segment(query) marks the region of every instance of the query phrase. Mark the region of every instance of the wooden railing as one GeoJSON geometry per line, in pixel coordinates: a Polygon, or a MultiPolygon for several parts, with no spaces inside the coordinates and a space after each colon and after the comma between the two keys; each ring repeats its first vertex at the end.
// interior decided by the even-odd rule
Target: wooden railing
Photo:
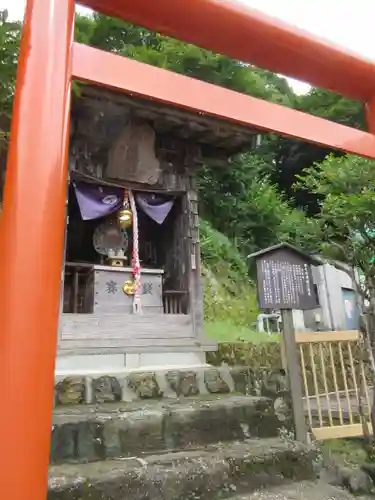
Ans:
{"type": "Polygon", "coordinates": [[[87,302],[87,290],[90,285],[91,270],[90,266],[81,265],[73,263],[66,263],[65,266],[63,309],[64,313],[92,313],[92,303],[87,302]]]}
{"type": "Polygon", "coordinates": [[[184,291],[178,291],[175,290],[171,291],[163,291],[163,302],[164,314],[188,314],[188,292],[184,291]]]}
{"type": "Polygon", "coordinates": [[[310,427],[316,439],[320,440],[360,436],[364,434],[365,427],[371,432],[370,414],[372,398],[370,377],[368,367],[364,360],[364,351],[359,332],[353,331],[344,331],[336,332],[328,332],[296,333],[295,337],[300,359],[302,381],[305,395],[304,403],[310,427]]]}

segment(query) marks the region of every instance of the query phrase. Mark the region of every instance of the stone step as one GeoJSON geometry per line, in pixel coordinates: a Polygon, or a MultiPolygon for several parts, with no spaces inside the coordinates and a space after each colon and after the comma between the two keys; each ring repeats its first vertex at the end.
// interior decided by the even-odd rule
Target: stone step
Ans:
{"type": "Polygon", "coordinates": [[[280,429],[289,430],[292,424],[289,409],[278,406],[272,398],[232,395],[152,401],[135,401],[131,403],[108,403],[100,405],[89,405],[67,406],[56,408],[54,412],[51,451],[51,462],[55,463],[92,461],[119,457],[136,456],[169,450],[188,449],[214,443],[255,438],[276,437],[280,435],[280,429]]]}
{"type": "Polygon", "coordinates": [[[273,486],[290,482],[315,480],[315,473],[313,463],[316,456],[315,451],[299,443],[295,443],[277,439],[249,440],[243,442],[220,444],[206,446],[204,450],[169,452],[164,454],[143,456],[143,458],[111,459],[92,463],[55,465],[50,467],[48,500],[125,500],[178,500],[195,499],[214,500],[237,494],[249,493],[260,488],[273,486]]]}
{"type": "MultiPolygon", "coordinates": [[[[354,500],[354,498],[359,499],[359,497],[354,497],[347,492],[322,482],[302,482],[278,486],[277,488],[261,489],[248,494],[238,495],[227,500],[354,500]]],[[[365,500],[363,496],[361,500],[365,500]]]]}

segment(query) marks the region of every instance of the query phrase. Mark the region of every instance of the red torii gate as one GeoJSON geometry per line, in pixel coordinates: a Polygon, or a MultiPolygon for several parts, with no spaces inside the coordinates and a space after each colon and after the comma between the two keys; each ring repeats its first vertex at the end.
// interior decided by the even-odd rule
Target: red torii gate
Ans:
{"type": "Polygon", "coordinates": [[[217,0],[83,0],[85,5],[94,9],[282,74],[296,78],[363,102],[367,109],[369,132],[363,132],[149,66],[73,42],[75,0],[28,0],[23,30],[0,230],[0,378],[2,385],[0,420],[0,487],[2,499],[11,500],[42,500],[46,498],[55,362],[64,238],[71,79],[86,81],[257,128],[273,131],[375,159],[375,65],[281,22],[233,2],[217,0]]]}

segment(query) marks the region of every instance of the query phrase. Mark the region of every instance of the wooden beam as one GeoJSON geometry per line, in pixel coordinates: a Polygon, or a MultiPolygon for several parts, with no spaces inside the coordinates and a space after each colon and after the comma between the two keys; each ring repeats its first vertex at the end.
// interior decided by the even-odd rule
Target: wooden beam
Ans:
{"type": "Polygon", "coordinates": [[[146,98],[172,106],[211,116],[247,127],[269,131],[371,158],[375,158],[375,138],[372,134],[341,125],[282,106],[251,97],[168,71],[83,45],[75,43],[73,49],[73,77],[79,80],[96,84],[140,97],[146,98]]]}
{"type": "MultiPolygon", "coordinates": [[[[358,423],[356,424],[341,425],[333,426],[329,426],[317,428],[312,428],[312,432],[317,440],[338,439],[350,438],[355,437],[359,437],[364,435],[362,423],[358,423]]],[[[368,426],[370,434],[372,434],[372,426],[371,422],[368,422],[368,426]]]]}
{"type": "Polygon", "coordinates": [[[360,339],[360,335],[358,331],[351,331],[339,331],[305,332],[297,332],[295,335],[296,341],[298,344],[305,343],[315,343],[334,342],[357,341],[360,339]]]}
{"type": "Polygon", "coordinates": [[[307,82],[315,86],[328,89],[351,98],[368,102],[375,94],[375,64],[310,33],[235,1],[203,0],[176,1],[171,0],[80,0],[81,3],[97,11],[120,18],[146,28],[229,56],[240,61],[248,62],[262,68],[307,82]]]}

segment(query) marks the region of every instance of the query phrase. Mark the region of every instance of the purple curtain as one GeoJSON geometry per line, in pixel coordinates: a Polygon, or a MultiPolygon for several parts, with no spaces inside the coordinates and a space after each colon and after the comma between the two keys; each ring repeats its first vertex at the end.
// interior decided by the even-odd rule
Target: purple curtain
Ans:
{"type": "Polygon", "coordinates": [[[73,183],[81,215],[83,220],[89,220],[99,218],[110,214],[120,209],[123,203],[124,193],[124,189],[110,186],[101,186],[85,183],[73,183]]]}
{"type": "Polygon", "coordinates": [[[165,220],[171,210],[173,206],[174,202],[173,198],[168,197],[163,195],[151,193],[139,193],[135,196],[137,204],[142,210],[145,213],[152,219],[156,222],[161,225],[165,220]]]}

